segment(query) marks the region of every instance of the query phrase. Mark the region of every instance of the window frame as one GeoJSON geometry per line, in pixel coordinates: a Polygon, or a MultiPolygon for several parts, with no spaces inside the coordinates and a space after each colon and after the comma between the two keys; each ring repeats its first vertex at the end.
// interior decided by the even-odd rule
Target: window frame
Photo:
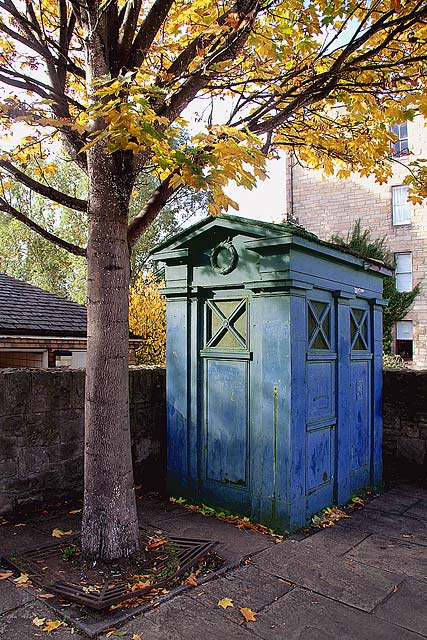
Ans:
{"type": "Polygon", "coordinates": [[[397,291],[402,292],[411,292],[413,289],[413,263],[412,252],[409,251],[405,252],[398,252],[394,254],[395,260],[395,267],[396,287],[397,291]],[[403,270],[402,267],[399,271],[399,257],[403,256],[409,256],[410,264],[410,270],[403,270]],[[409,288],[399,288],[399,276],[406,276],[409,274],[410,276],[410,284],[409,288]]]}
{"type": "Polygon", "coordinates": [[[392,218],[392,226],[402,226],[411,224],[412,211],[411,210],[411,203],[407,199],[409,187],[408,185],[401,184],[399,185],[393,185],[391,188],[391,196],[392,218]],[[404,203],[396,202],[395,194],[396,194],[403,190],[406,195],[406,202],[404,203]],[[405,209],[406,215],[404,218],[400,213],[401,218],[399,220],[399,211],[405,209]]]}
{"type": "Polygon", "coordinates": [[[409,142],[408,123],[406,120],[405,122],[396,124],[391,126],[391,131],[397,136],[397,140],[392,143],[392,157],[401,157],[409,154],[409,142]],[[403,132],[407,134],[402,136],[402,129],[404,130],[403,132]]]}

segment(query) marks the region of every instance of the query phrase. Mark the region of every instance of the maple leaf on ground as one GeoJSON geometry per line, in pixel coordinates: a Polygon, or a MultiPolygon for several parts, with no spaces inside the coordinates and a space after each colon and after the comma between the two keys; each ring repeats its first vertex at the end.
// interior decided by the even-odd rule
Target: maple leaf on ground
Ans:
{"type": "Polygon", "coordinates": [[[143,589],[150,586],[152,581],[148,580],[143,582],[138,582],[133,585],[132,584],[131,590],[132,592],[136,591],[140,589],[143,589]]]}
{"type": "Polygon", "coordinates": [[[191,573],[186,579],[184,583],[190,585],[194,587],[198,586],[198,585],[195,574],[193,573],[191,573]]]}
{"type": "Polygon", "coordinates": [[[148,551],[148,549],[153,550],[167,543],[167,539],[161,538],[150,538],[150,539],[146,548],[148,551]]]}
{"type": "Polygon", "coordinates": [[[74,509],[76,510],[72,510],[68,512],[69,514],[73,515],[81,513],[82,510],[80,509],[74,509]]]}
{"type": "Polygon", "coordinates": [[[21,573],[21,574],[18,578],[14,579],[15,584],[18,586],[22,586],[24,585],[26,586],[31,583],[30,582],[28,574],[24,573],[21,573]]]}
{"type": "Polygon", "coordinates": [[[5,580],[12,576],[13,574],[12,570],[7,572],[3,573],[0,573],[0,580],[5,580]]]}
{"type": "Polygon", "coordinates": [[[130,639],[133,640],[143,640],[141,635],[137,634],[133,634],[132,638],[130,639]]]}
{"type": "Polygon", "coordinates": [[[224,609],[226,609],[230,607],[234,607],[234,605],[233,600],[227,597],[224,598],[218,601],[218,606],[224,609]]]}
{"type": "Polygon", "coordinates": [[[240,607],[240,612],[244,618],[246,622],[252,621],[255,622],[257,613],[253,611],[249,608],[245,607],[241,608],[240,607]]]}
{"type": "Polygon", "coordinates": [[[58,528],[54,528],[52,531],[52,537],[61,538],[61,537],[71,535],[73,532],[73,530],[63,531],[62,530],[58,528]]]}
{"type": "Polygon", "coordinates": [[[40,627],[44,625],[46,621],[46,618],[40,618],[36,616],[32,621],[32,624],[38,627],[40,627]]]}
{"type": "Polygon", "coordinates": [[[48,632],[54,631],[64,624],[64,622],[57,620],[53,621],[49,620],[47,620],[45,626],[43,627],[43,631],[48,632]]]}

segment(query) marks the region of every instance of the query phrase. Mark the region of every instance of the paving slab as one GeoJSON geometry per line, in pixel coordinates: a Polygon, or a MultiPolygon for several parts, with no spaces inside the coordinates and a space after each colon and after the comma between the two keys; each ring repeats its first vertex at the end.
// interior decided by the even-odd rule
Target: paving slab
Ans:
{"type": "MultiPolygon", "coordinates": [[[[51,536],[53,529],[58,528],[65,532],[70,530],[76,533],[80,531],[81,527],[81,513],[73,515],[66,513],[65,513],[52,517],[51,515],[33,520],[31,522],[31,526],[38,530],[46,533],[51,536]]],[[[51,541],[55,543],[55,538],[51,537],[51,541]]]]}
{"type": "Polygon", "coordinates": [[[427,484],[422,485],[418,484],[410,483],[400,483],[396,485],[390,485],[387,489],[386,494],[395,494],[416,496],[417,497],[427,499],[427,484]]]}
{"type": "Polygon", "coordinates": [[[372,509],[394,514],[401,514],[407,511],[411,507],[421,500],[419,497],[412,494],[386,493],[373,499],[365,505],[365,509],[370,510],[372,509]]]}
{"type": "Polygon", "coordinates": [[[405,630],[370,614],[355,609],[304,589],[296,588],[259,613],[256,623],[252,623],[251,631],[256,636],[265,640],[419,640],[421,636],[413,632],[405,630]]]}
{"type": "MultiPolygon", "coordinates": [[[[17,608],[26,603],[34,600],[34,594],[32,590],[30,591],[26,588],[17,588],[13,582],[9,580],[0,581],[0,615],[17,608]]],[[[7,570],[0,567],[0,573],[7,570]]]]}
{"type": "Polygon", "coordinates": [[[257,612],[269,605],[288,592],[292,587],[288,582],[270,575],[252,565],[246,565],[220,578],[192,590],[188,592],[188,596],[202,603],[214,608],[218,605],[218,601],[226,597],[232,599],[235,607],[224,609],[224,615],[238,623],[242,622],[242,617],[239,611],[240,607],[247,607],[257,612]]]}
{"type": "Polygon", "coordinates": [[[354,527],[369,532],[400,540],[404,540],[410,538],[414,543],[427,546],[427,522],[410,516],[406,514],[402,515],[393,514],[371,509],[362,509],[354,513],[353,517],[341,521],[339,526],[348,527],[354,527]]]}
{"type": "Polygon", "coordinates": [[[399,573],[402,576],[412,577],[421,580],[427,581],[427,551],[425,547],[405,540],[398,540],[377,535],[372,535],[348,553],[347,557],[351,558],[365,565],[382,570],[399,573]]]}
{"type": "Polygon", "coordinates": [[[397,590],[392,596],[379,606],[375,613],[376,616],[386,620],[404,628],[417,632],[422,636],[427,637],[427,584],[423,582],[411,579],[407,579],[399,586],[397,590]]]}
{"type": "Polygon", "coordinates": [[[353,527],[343,527],[339,524],[325,529],[320,529],[312,535],[297,540],[290,538],[281,543],[280,553],[288,548],[297,549],[303,554],[306,550],[310,550],[328,558],[343,555],[356,546],[370,535],[370,533],[353,527]]]}
{"type": "Polygon", "coordinates": [[[156,497],[147,497],[141,496],[137,498],[137,509],[140,522],[142,522],[156,526],[165,521],[179,517],[188,515],[189,511],[182,506],[172,503],[167,500],[156,497]]]}
{"type": "Polygon", "coordinates": [[[163,522],[159,528],[171,535],[193,538],[215,540],[219,543],[215,550],[229,565],[237,565],[249,556],[276,545],[275,539],[270,536],[248,530],[240,529],[233,525],[222,521],[218,519],[197,514],[188,513],[184,516],[163,522]]]}
{"type": "MultiPolygon", "coordinates": [[[[131,638],[132,634],[139,634],[145,640],[218,640],[222,638],[226,640],[254,640],[253,634],[242,626],[235,623],[226,617],[223,610],[217,606],[208,606],[189,597],[183,595],[151,611],[143,617],[133,620],[120,628],[120,632],[128,634],[125,638],[131,638]]],[[[106,640],[106,634],[99,637],[106,640]]]]}
{"type": "Polygon", "coordinates": [[[420,500],[413,506],[405,512],[406,516],[412,517],[423,520],[423,521],[427,521],[427,499],[423,500],[420,500]]]}
{"type": "Polygon", "coordinates": [[[253,560],[254,564],[265,571],[288,581],[362,610],[370,612],[391,593],[403,579],[401,575],[380,569],[370,567],[355,561],[350,557],[343,557],[330,555],[327,550],[321,550],[322,535],[318,535],[316,544],[310,544],[310,540],[294,544],[281,543],[278,548],[270,549],[257,555],[253,560]]]}
{"type": "Polygon", "coordinates": [[[43,632],[42,629],[32,624],[32,620],[36,617],[48,620],[57,620],[55,614],[44,604],[39,601],[34,601],[23,606],[15,610],[0,616],[0,637],[5,640],[32,640],[52,637],[56,640],[80,640],[85,638],[74,629],[68,626],[64,625],[60,627],[51,633],[43,632]]]}
{"type": "Polygon", "coordinates": [[[34,527],[29,525],[24,526],[4,525],[0,527],[0,557],[18,552],[22,552],[50,544],[53,540],[49,534],[34,527]]]}

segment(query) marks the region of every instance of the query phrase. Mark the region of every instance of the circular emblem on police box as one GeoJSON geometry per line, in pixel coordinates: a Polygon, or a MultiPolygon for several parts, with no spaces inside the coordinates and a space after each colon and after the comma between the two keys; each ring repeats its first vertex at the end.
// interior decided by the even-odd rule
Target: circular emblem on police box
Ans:
{"type": "Polygon", "coordinates": [[[228,239],[220,243],[213,249],[210,260],[212,268],[219,273],[223,275],[227,274],[234,270],[237,264],[238,259],[238,255],[236,250],[232,243],[230,237],[228,239]]]}

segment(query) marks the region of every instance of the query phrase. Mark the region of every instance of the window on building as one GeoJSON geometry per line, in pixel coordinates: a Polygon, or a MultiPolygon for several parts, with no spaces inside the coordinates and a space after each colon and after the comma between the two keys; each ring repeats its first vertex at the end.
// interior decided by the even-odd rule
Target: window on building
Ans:
{"type": "Polygon", "coordinates": [[[70,366],[72,362],[72,352],[70,351],[56,351],[55,354],[55,367],[70,367],[70,366]]]}
{"type": "Polygon", "coordinates": [[[408,135],[408,129],[407,122],[403,123],[394,125],[391,129],[393,133],[397,136],[397,140],[394,142],[392,152],[393,156],[400,156],[409,154],[408,135]]]}
{"type": "Polygon", "coordinates": [[[409,187],[406,185],[392,186],[392,217],[393,225],[402,225],[411,223],[411,208],[410,203],[408,200],[408,191],[409,187]]]}
{"type": "Polygon", "coordinates": [[[395,253],[395,261],[396,289],[400,292],[405,292],[412,291],[413,286],[412,279],[412,255],[409,251],[408,253],[395,253]]]}
{"type": "Polygon", "coordinates": [[[413,356],[413,325],[412,321],[400,321],[396,323],[396,353],[402,357],[406,360],[412,360],[413,356]]]}

